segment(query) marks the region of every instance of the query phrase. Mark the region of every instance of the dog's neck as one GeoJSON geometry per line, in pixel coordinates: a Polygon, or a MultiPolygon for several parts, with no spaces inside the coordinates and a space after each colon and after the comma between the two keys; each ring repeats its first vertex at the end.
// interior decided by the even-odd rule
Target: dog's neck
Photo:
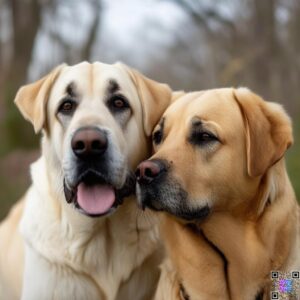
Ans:
{"type": "MultiPolygon", "coordinates": [[[[181,252],[190,251],[188,260],[191,268],[194,264],[194,273],[200,276],[208,276],[209,272],[201,272],[199,262],[211,265],[211,272],[218,277],[222,277],[227,286],[222,288],[227,291],[229,299],[254,299],[262,294],[262,290],[269,290],[271,283],[270,271],[275,270],[279,271],[290,268],[288,258],[296,248],[295,242],[296,238],[294,228],[299,220],[289,218],[294,215],[293,211],[298,209],[294,194],[285,170],[283,164],[275,166],[272,172],[272,176],[263,179],[264,191],[256,195],[262,198],[254,200],[251,213],[247,213],[247,207],[244,215],[238,215],[234,212],[224,211],[215,211],[204,221],[200,223],[189,224],[185,230],[177,230],[174,240],[178,240],[177,244],[182,240],[185,244],[181,252]],[[278,247],[281,237],[288,238],[283,247],[278,247]]],[[[189,285],[188,280],[183,280],[187,275],[183,265],[184,258],[180,258],[181,262],[177,263],[176,267],[187,293],[193,300],[194,287],[189,285]]],[[[169,252],[178,260],[179,255],[173,253],[180,250],[169,248],[169,252]]],[[[172,222],[178,222],[172,218],[166,217],[172,222]]],[[[179,223],[175,226],[185,226],[179,223]]]]}
{"type": "Polygon", "coordinates": [[[224,268],[227,269],[227,278],[228,286],[232,299],[239,299],[240,295],[249,295],[253,292],[253,300],[257,294],[260,294],[262,289],[270,287],[271,281],[270,274],[272,270],[281,270],[286,266],[288,257],[292,246],[287,241],[285,247],[276,247],[276,245],[283,236],[290,237],[292,230],[293,222],[288,220],[287,215],[292,214],[293,206],[295,209],[296,204],[283,161],[281,161],[270,170],[266,175],[262,177],[259,185],[258,192],[251,203],[246,206],[245,214],[238,216],[229,212],[213,213],[211,217],[201,224],[198,227],[209,242],[220,252],[224,262],[224,268]],[[247,278],[251,284],[238,284],[241,278],[247,278]],[[274,222],[273,216],[276,216],[276,225],[274,222]]]}

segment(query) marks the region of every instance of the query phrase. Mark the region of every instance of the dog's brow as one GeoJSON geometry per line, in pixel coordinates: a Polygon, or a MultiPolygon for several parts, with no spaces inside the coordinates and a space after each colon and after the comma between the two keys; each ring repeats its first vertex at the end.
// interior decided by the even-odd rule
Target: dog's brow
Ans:
{"type": "Polygon", "coordinates": [[[193,118],[192,121],[192,127],[195,128],[201,128],[203,125],[203,121],[202,123],[201,119],[197,118],[193,118]]]}
{"type": "Polygon", "coordinates": [[[110,79],[108,82],[108,86],[107,91],[108,94],[113,94],[120,90],[120,86],[119,85],[114,79],[110,79]]]}
{"type": "Polygon", "coordinates": [[[163,131],[165,122],[165,117],[164,117],[160,120],[159,125],[160,126],[162,131],[163,131]]]}
{"type": "Polygon", "coordinates": [[[76,84],[74,82],[70,82],[67,86],[66,89],[66,93],[71,97],[76,97],[77,93],[76,92],[76,84]]]}

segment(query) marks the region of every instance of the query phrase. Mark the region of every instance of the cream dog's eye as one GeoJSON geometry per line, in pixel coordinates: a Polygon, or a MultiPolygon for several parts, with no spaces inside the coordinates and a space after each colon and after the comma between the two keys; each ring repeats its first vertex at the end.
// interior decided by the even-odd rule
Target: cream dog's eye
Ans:
{"type": "Polygon", "coordinates": [[[111,98],[109,102],[108,103],[109,108],[113,111],[116,112],[120,112],[130,108],[128,101],[122,96],[117,95],[117,96],[111,98]]]}
{"type": "Polygon", "coordinates": [[[117,99],[113,101],[113,104],[115,108],[121,108],[125,107],[125,102],[121,99],[117,99]]]}
{"type": "Polygon", "coordinates": [[[58,111],[58,113],[66,114],[67,115],[73,113],[76,108],[76,102],[75,102],[72,100],[66,100],[59,106],[58,111]]]}

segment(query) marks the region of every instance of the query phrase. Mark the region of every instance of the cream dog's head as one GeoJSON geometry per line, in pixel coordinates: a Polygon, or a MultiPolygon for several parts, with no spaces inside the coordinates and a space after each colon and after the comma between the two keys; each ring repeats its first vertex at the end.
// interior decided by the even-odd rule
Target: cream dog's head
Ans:
{"type": "Polygon", "coordinates": [[[61,65],[41,80],[21,88],[16,97],[15,102],[25,118],[32,122],[36,133],[43,129],[43,154],[46,158],[48,171],[55,182],[51,182],[52,186],[71,203],[81,212],[90,216],[101,216],[113,212],[125,196],[129,195],[134,189],[134,177],[131,170],[143,159],[149,154],[149,139],[154,126],[171,99],[171,91],[167,85],[157,83],[143,76],[139,73],[119,63],[114,65],[84,62],[74,66],[61,65]]]}
{"type": "Polygon", "coordinates": [[[251,201],[257,196],[258,188],[269,168],[281,159],[292,142],[292,131],[289,118],[278,104],[265,102],[259,96],[244,88],[237,89],[225,88],[187,94],[174,102],[166,111],[153,133],[153,142],[155,153],[149,160],[140,164],[137,170],[138,183],[137,188],[139,202],[143,207],[147,206],[156,210],[162,210],[185,220],[199,220],[207,216],[211,210],[232,210],[245,209],[251,206],[251,201]]]}

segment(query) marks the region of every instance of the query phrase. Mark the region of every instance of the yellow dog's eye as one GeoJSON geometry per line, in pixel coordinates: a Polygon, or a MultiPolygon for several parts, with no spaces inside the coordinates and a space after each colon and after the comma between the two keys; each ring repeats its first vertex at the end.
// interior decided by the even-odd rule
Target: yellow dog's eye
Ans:
{"type": "Polygon", "coordinates": [[[203,132],[200,136],[200,139],[204,141],[207,140],[205,141],[210,140],[215,138],[213,136],[209,134],[204,132],[204,134],[203,132]]]}
{"type": "Polygon", "coordinates": [[[160,143],[161,143],[163,137],[162,130],[158,130],[153,133],[153,138],[152,136],[153,141],[156,145],[160,143]]]}
{"type": "Polygon", "coordinates": [[[217,141],[216,135],[215,137],[213,134],[206,132],[199,132],[197,135],[197,139],[199,144],[209,143],[210,142],[217,141]]]}
{"type": "Polygon", "coordinates": [[[211,133],[206,131],[202,131],[198,132],[199,131],[194,131],[189,138],[190,143],[200,146],[204,146],[207,144],[218,141],[218,138],[214,135],[211,133]]]}

